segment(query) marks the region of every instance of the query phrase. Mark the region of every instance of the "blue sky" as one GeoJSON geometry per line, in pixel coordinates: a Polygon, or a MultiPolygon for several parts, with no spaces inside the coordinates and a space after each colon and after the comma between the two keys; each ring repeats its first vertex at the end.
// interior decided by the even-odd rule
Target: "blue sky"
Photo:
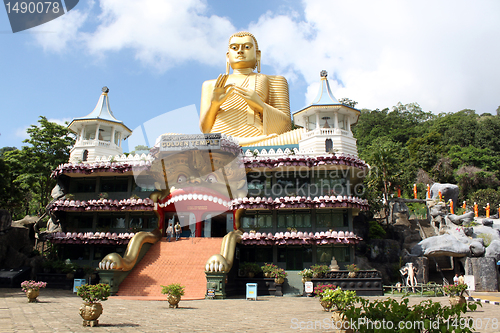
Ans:
{"type": "Polygon", "coordinates": [[[500,85],[500,2],[481,0],[473,2],[460,0],[448,1],[344,1],[330,0],[244,1],[160,0],[82,0],[75,8],[64,16],[38,27],[12,34],[5,10],[0,10],[0,109],[3,116],[0,125],[0,146],[22,146],[22,140],[26,138],[26,128],[36,123],[40,114],[54,121],[64,122],[90,113],[96,104],[103,86],[109,86],[111,107],[116,117],[133,129],[158,116],[162,132],[196,132],[202,81],[215,78],[225,70],[225,55],[228,37],[236,31],[247,30],[256,35],[262,53],[263,73],[284,75],[289,81],[292,111],[297,111],[311,102],[317,92],[320,70],[328,70],[333,92],[337,98],[347,97],[359,102],[358,107],[371,109],[391,107],[399,103],[418,102],[426,112],[455,112],[465,108],[494,114],[500,103],[498,96],[500,85]],[[167,112],[183,108],[180,112],[167,112]]]}

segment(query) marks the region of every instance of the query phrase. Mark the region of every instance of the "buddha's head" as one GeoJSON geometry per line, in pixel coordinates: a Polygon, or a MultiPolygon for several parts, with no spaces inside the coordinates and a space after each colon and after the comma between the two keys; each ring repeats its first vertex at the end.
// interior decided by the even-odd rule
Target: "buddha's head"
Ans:
{"type": "Polygon", "coordinates": [[[261,56],[261,52],[258,48],[258,44],[256,38],[251,33],[247,32],[239,32],[232,35],[229,39],[229,43],[227,55],[227,60],[232,69],[243,69],[248,68],[255,69],[260,61],[261,56]]]}

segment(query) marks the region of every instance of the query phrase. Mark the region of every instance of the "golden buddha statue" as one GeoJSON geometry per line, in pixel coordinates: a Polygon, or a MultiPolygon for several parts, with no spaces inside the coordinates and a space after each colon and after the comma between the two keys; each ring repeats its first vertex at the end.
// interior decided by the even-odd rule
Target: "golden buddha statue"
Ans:
{"type": "Polygon", "coordinates": [[[202,88],[200,111],[200,127],[203,133],[224,133],[237,138],[241,147],[265,142],[277,137],[291,130],[291,122],[288,89],[288,83],[284,77],[260,74],[260,68],[261,52],[258,47],[257,41],[253,35],[247,32],[240,32],[232,35],[229,40],[229,46],[226,56],[226,74],[222,74],[215,80],[205,81],[202,88]],[[231,66],[233,73],[229,74],[231,66]],[[257,67],[257,73],[253,72],[257,67]]]}

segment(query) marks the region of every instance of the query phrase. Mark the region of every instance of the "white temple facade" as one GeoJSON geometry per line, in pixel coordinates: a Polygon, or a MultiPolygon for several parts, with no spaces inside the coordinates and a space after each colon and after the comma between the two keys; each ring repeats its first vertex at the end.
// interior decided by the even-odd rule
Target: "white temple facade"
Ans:
{"type": "Polygon", "coordinates": [[[132,131],[120,121],[115,118],[110,108],[108,93],[109,89],[105,86],[96,106],[92,112],[84,117],[73,119],[68,128],[76,134],[77,138],[74,146],[70,152],[70,157],[69,162],[74,163],[82,162],[87,163],[95,161],[97,157],[106,156],[114,156],[122,154],[122,141],[129,137],[132,131]]]}

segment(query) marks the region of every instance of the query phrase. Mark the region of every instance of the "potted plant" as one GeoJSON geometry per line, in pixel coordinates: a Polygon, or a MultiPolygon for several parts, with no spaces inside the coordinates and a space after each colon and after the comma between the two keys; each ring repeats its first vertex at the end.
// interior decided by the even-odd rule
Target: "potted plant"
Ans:
{"type": "Polygon", "coordinates": [[[261,268],[258,264],[245,262],[245,263],[240,264],[240,269],[242,270],[243,274],[250,278],[252,278],[256,275],[261,272],[261,268]]]}
{"type": "Polygon", "coordinates": [[[281,268],[275,268],[271,273],[271,277],[274,278],[276,284],[283,284],[284,282],[284,280],[287,276],[287,274],[285,270],[281,268]]]}
{"type": "Polygon", "coordinates": [[[467,284],[458,284],[456,285],[448,285],[443,287],[443,290],[445,294],[449,295],[449,300],[451,305],[453,306],[466,303],[466,299],[463,295],[464,293],[467,289],[467,284]]]}
{"type": "Polygon", "coordinates": [[[40,281],[26,280],[28,281],[23,281],[21,284],[22,289],[26,294],[27,298],[28,296],[29,303],[36,302],[36,298],[38,297],[40,292],[40,288],[45,288],[47,284],[48,283],[40,281]]]}
{"type": "Polygon", "coordinates": [[[66,274],[66,278],[71,280],[72,279],[74,278],[74,274],[78,266],[69,262],[70,263],[65,263],[65,264],[62,268],[62,273],[66,274]]]}
{"type": "Polygon", "coordinates": [[[165,286],[161,285],[162,289],[162,294],[163,294],[167,295],[167,299],[169,303],[169,307],[172,308],[178,308],[178,303],[180,302],[181,296],[183,296],[184,295],[185,287],[180,285],[181,284],[172,284],[165,286]]]}
{"type": "Polygon", "coordinates": [[[265,265],[260,267],[265,277],[270,278],[271,276],[272,271],[279,267],[277,265],[265,263],[265,265]]]}
{"type": "Polygon", "coordinates": [[[349,264],[351,265],[347,265],[346,267],[349,272],[348,275],[349,278],[354,278],[359,270],[359,268],[354,264],[349,264]]]}
{"type": "Polygon", "coordinates": [[[313,278],[320,278],[324,276],[324,274],[328,272],[329,270],[328,266],[324,265],[314,265],[310,267],[312,269],[313,273],[313,278]]]}
{"type": "Polygon", "coordinates": [[[80,308],[80,314],[83,319],[83,326],[89,326],[93,327],[98,325],[98,320],[97,320],[103,311],[102,305],[100,302],[107,300],[110,295],[110,285],[101,283],[96,285],[87,285],[77,286],[77,295],[81,297],[84,302],[80,308]]]}
{"type": "Polygon", "coordinates": [[[323,294],[324,294],[326,290],[336,289],[336,286],[332,284],[318,284],[314,289],[315,298],[316,297],[318,297],[320,303],[325,311],[330,311],[330,310],[333,305],[331,301],[325,300],[323,302],[323,294]]]}
{"type": "Polygon", "coordinates": [[[299,272],[298,271],[298,275],[302,276],[302,281],[303,285],[306,281],[311,281],[311,279],[313,276],[313,271],[314,270],[306,268],[299,272]]]}
{"type": "Polygon", "coordinates": [[[109,196],[107,192],[101,192],[103,193],[99,193],[99,200],[101,200],[101,201],[108,198],[108,196],[109,196]]]}
{"type": "Polygon", "coordinates": [[[349,329],[349,322],[344,314],[346,310],[354,305],[358,300],[358,298],[355,291],[343,290],[339,287],[335,289],[327,289],[322,293],[321,300],[332,304],[331,309],[334,313],[332,315],[332,321],[336,323],[334,327],[341,327],[347,331],[345,332],[352,332],[354,331],[349,329]]]}

